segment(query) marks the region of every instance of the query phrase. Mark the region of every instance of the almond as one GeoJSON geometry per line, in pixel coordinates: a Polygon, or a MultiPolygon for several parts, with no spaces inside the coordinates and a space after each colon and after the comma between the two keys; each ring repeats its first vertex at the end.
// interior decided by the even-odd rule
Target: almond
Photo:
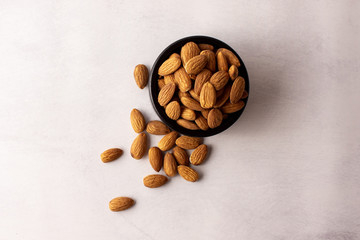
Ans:
{"type": "Polygon", "coordinates": [[[222,52],[225,56],[227,60],[228,63],[232,65],[235,65],[236,67],[240,67],[240,65],[241,65],[239,60],[235,54],[231,51],[227,49],[223,48],[219,48],[221,49],[218,49],[217,54],[220,52],[222,52]]]}
{"type": "Polygon", "coordinates": [[[216,57],[217,58],[218,70],[221,71],[228,71],[228,64],[226,58],[222,52],[219,52],[216,57]]]}
{"type": "Polygon", "coordinates": [[[196,77],[194,85],[194,92],[198,95],[200,95],[201,90],[203,85],[209,80],[212,74],[209,69],[205,69],[201,71],[196,77]]]}
{"type": "Polygon", "coordinates": [[[164,135],[170,133],[170,129],[163,123],[160,121],[155,120],[153,121],[148,122],[146,129],[146,130],[149,134],[158,135],[164,135]]]}
{"type": "Polygon", "coordinates": [[[171,132],[166,135],[159,141],[158,146],[162,151],[167,151],[171,149],[174,146],[178,133],[174,131],[172,132],[171,132]]]}
{"type": "Polygon", "coordinates": [[[208,115],[210,111],[210,109],[205,109],[201,110],[202,117],[203,116],[206,120],[208,117],[208,115]]]}
{"type": "Polygon", "coordinates": [[[199,127],[194,123],[190,121],[183,119],[178,119],[177,122],[177,124],[187,129],[192,130],[199,130],[199,127]]]}
{"type": "Polygon", "coordinates": [[[192,98],[190,97],[183,97],[179,100],[181,100],[182,104],[188,108],[189,108],[196,111],[201,111],[202,109],[203,108],[199,105],[201,104],[192,98]]]}
{"type": "Polygon", "coordinates": [[[212,75],[209,81],[212,83],[216,90],[219,90],[224,87],[227,83],[229,79],[229,75],[228,72],[224,71],[219,71],[212,75]]]}
{"type": "Polygon", "coordinates": [[[223,93],[225,89],[225,87],[217,91],[216,92],[216,98],[220,97],[223,93]]]}
{"type": "Polygon", "coordinates": [[[180,53],[181,59],[184,66],[187,62],[187,61],[196,56],[200,54],[200,50],[197,44],[193,42],[188,42],[181,48],[181,52],[180,53]]]}
{"type": "Polygon", "coordinates": [[[248,93],[245,89],[241,98],[242,99],[244,99],[248,97],[248,93]]]}
{"type": "Polygon", "coordinates": [[[180,55],[177,53],[173,53],[172,56],[171,54],[169,58],[176,57],[176,58],[180,58],[180,55]]]}
{"type": "Polygon", "coordinates": [[[165,85],[164,79],[158,79],[158,87],[160,91],[165,85]]]}
{"type": "Polygon", "coordinates": [[[195,93],[194,89],[191,89],[189,92],[192,98],[199,102],[200,102],[200,96],[199,95],[195,93]]]}
{"type": "Polygon", "coordinates": [[[172,177],[176,175],[177,173],[177,164],[175,159],[172,154],[168,152],[168,153],[165,154],[164,161],[164,171],[167,176],[172,177]]]}
{"type": "Polygon", "coordinates": [[[131,155],[134,159],[141,159],[144,155],[146,153],[147,145],[147,137],[145,133],[140,133],[135,139],[132,144],[131,147],[130,151],[131,155]]]}
{"type": "Polygon", "coordinates": [[[167,84],[171,82],[175,83],[176,84],[175,78],[174,74],[172,74],[164,76],[164,83],[167,84]]]}
{"type": "Polygon", "coordinates": [[[189,91],[191,89],[192,85],[192,83],[189,75],[188,75],[183,67],[181,67],[174,73],[175,79],[175,80],[177,83],[180,91],[185,92],[189,91]]]}
{"type": "Polygon", "coordinates": [[[210,70],[211,72],[215,72],[216,70],[216,60],[215,53],[213,51],[209,50],[203,50],[200,54],[200,55],[204,55],[207,56],[207,63],[206,68],[210,70]]]}
{"type": "Polygon", "coordinates": [[[135,201],[132,199],[128,197],[119,197],[112,199],[109,203],[109,209],[112,211],[122,211],[127,209],[131,207],[135,204],[135,201]]]}
{"type": "Polygon", "coordinates": [[[102,162],[107,163],[113,161],[117,159],[123,154],[123,150],[122,150],[118,148],[112,148],[105,151],[101,154],[101,158],[102,162]]]}
{"type": "Polygon", "coordinates": [[[224,88],[225,89],[222,95],[218,98],[217,99],[216,104],[215,102],[214,108],[219,108],[225,104],[229,98],[230,96],[231,89],[231,85],[229,85],[224,88]]]}
{"type": "Polygon", "coordinates": [[[190,79],[195,80],[197,75],[195,74],[189,74],[190,79]]]}
{"type": "Polygon", "coordinates": [[[149,175],[145,177],[144,176],[143,182],[144,186],[148,187],[149,188],[155,188],[159,187],[163,185],[168,181],[167,177],[159,174],[151,174],[153,175],[149,175]]]}
{"type": "Polygon", "coordinates": [[[145,88],[148,82],[149,74],[148,70],[146,66],[142,64],[140,64],[135,67],[134,74],[135,81],[139,88],[141,89],[145,88]]]}
{"type": "Polygon", "coordinates": [[[200,165],[205,159],[207,155],[208,149],[207,150],[207,145],[203,144],[199,146],[198,146],[192,153],[190,157],[190,162],[194,165],[200,165]]]}
{"type": "Polygon", "coordinates": [[[201,138],[185,136],[182,136],[176,139],[176,145],[184,149],[194,149],[198,146],[199,146],[201,142],[201,138]]]}
{"type": "Polygon", "coordinates": [[[182,107],[181,110],[181,117],[186,120],[192,121],[196,119],[196,115],[194,111],[188,108],[184,107],[182,107]]]}
{"type": "Polygon", "coordinates": [[[214,47],[212,45],[208,44],[198,44],[198,45],[201,51],[202,50],[209,50],[213,51],[214,49],[214,47]]]}
{"type": "Polygon", "coordinates": [[[231,80],[235,80],[238,76],[238,69],[235,65],[231,65],[229,69],[229,75],[231,80]]]}
{"type": "Polygon", "coordinates": [[[208,119],[208,124],[210,128],[215,128],[221,125],[223,119],[222,112],[218,109],[213,109],[209,112],[208,119]]]}
{"type": "Polygon", "coordinates": [[[177,120],[180,117],[181,111],[180,105],[178,101],[172,101],[166,106],[165,111],[168,117],[173,120],[177,120]]]}
{"type": "Polygon", "coordinates": [[[202,116],[198,116],[196,120],[195,121],[196,124],[200,129],[205,131],[209,129],[208,122],[207,124],[207,119],[206,119],[202,116]]]}
{"type": "Polygon", "coordinates": [[[178,93],[179,100],[180,99],[183,97],[191,97],[191,96],[188,92],[184,92],[180,91],[178,93]]]}
{"type": "Polygon", "coordinates": [[[175,90],[176,87],[174,83],[167,83],[160,91],[158,97],[158,101],[161,106],[165,106],[172,98],[174,94],[175,90]]]}
{"type": "Polygon", "coordinates": [[[151,147],[149,150],[148,154],[149,156],[149,161],[153,169],[157,172],[159,172],[161,169],[163,165],[163,156],[161,150],[157,147],[151,147]]]}
{"type": "Polygon", "coordinates": [[[214,87],[210,82],[206,82],[203,86],[200,95],[200,104],[202,108],[207,109],[211,108],[215,105],[216,101],[216,92],[214,87]]]}
{"type": "Polygon", "coordinates": [[[177,167],[177,171],[178,170],[180,176],[184,178],[186,180],[192,182],[196,182],[199,178],[198,173],[193,169],[187,166],[181,165],[177,167]]]}
{"type": "Polygon", "coordinates": [[[202,55],[198,55],[188,60],[184,67],[187,73],[190,74],[197,74],[206,66],[207,62],[207,56],[202,55]]]}
{"type": "Polygon", "coordinates": [[[186,151],[186,150],[183,149],[177,146],[176,145],[173,149],[173,156],[174,156],[176,160],[179,165],[189,165],[189,157],[186,151]]]}
{"type": "Polygon", "coordinates": [[[131,110],[130,119],[132,127],[136,133],[139,133],[144,131],[146,126],[146,123],[142,113],[138,110],[136,109],[131,110]]]}
{"type": "Polygon", "coordinates": [[[243,78],[239,76],[235,79],[231,89],[230,96],[230,102],[233,103],[237,103],[241,98],[245,89],[245,82],[244,78],[243,78]]]}
{"type": "Polygon", "coordinates": [[[245,105],[246,104],[242,101],[240,101],[238,102],[233,104],[229,102],[230,103],[227,103],[221,107],[221,111],[226,114],[233,113],[238,111],[242,109],[245,105]]]}
{"type": "Polygon", "coordinates": [[[171,74],[177,70],[180,66],[181,64],[181,60],[179,58],[173,57],[168,59],[164,62],[163,62],[161,66],[159,67],[158,72],[159,75],[163,76],[171,74]]]}

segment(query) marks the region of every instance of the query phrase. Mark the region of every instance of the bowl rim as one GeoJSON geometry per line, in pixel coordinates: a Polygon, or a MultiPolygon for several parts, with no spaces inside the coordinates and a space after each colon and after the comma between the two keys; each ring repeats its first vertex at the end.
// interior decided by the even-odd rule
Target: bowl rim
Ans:
{"type": "MultiPolygon", "coordinates": [[[[239,76],[243,77],[246,85],[245,89],[250,96],[250,91],[249,77],[244,63],[241,58],[234,49],[224,42],[216,38],[200,35],[195,35],[182,38],[172,43],[165,48],[159,55],[154,62],[150,72],[149,87],[149,93],[151,102],[154,109],[160,119],[172,130],[184,135],[195,137],[207,137],[215,135],[220,133],[230,128],[240,117],[244,111],[246,107],[249,96],[242,100],[245,104],[243,108],[239,111],[228,115],[228,118],[224,120],[222,124],[218,127],[213,129],[209,128],[210,129],[205,131],[201,130],[190,130],[180,126],[175,122],[177,121],[171,119],[166,115],[165,110],[157,101],[158,91],[159,93],[158,85],[157,80],[158,82],[159,76],[157,73],[160,66],[176,49],[180,48],[186,43],[192,41],[198,44],[201,43],[206,43],[217,46],[215,49],[222,47],[231,50],[238,58],[241,64],[239,68],[239,76]]],[[[175,51],[179,53],[181,51],[175,51]]]]}

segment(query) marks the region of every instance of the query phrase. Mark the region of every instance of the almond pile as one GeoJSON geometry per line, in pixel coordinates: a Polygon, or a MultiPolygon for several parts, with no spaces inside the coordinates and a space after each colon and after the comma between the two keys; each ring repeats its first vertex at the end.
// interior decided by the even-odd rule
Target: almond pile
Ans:
{"type": "MultiPolygon", "coordinates": [[[[248,94],[245,89],[245,80],[239,74],[240,61],[232,51],[221,47],[215,51],[213,46],[208,44],[197,44],[193,42],[188,42],[181,49],[180,53],[174,53],[165,61],[161,65],[158,70],[159,77],[158,84],[159,89],[158,102],[164,109],[167,116],[181,126],[191,130],[201,130],[205,131],[211,128],[219,127],[227,116],[242,109],[245,105],[242,99],[247,98],[248,94]]],[[[137,109],[133,109],[130,114],[130,120],[132,128],[137,135],[133,141],[130,150],[131,157],[138,160],[144,157],[148,153],[149,164],[156,173],[163,170],[164,174],[152,174],[143,178],[143,185],[149,188],[156,188],[162,186],[168,182],[168,177],[173,177],[178,174],[184,179],[191,182],[197,182],[200,174],[190,165],[200,165],[205,161],[208,151],[207,145],[203,144],[201,138],[181,136],[176,132],[171,130],[162,122],[157,120],[146,122],[142,113],[137,109]],[[148,147],[148,134],[155,135],[164,135],[156,146],[148,147]],[[187,150],[192,150],[190,157],[187,150]]],[[[121,211],[132,207],[136,202],[130,197],[116,197],[109,202],[110,211],[121,211]]],[[[134,78],[137,85],[141,90],[148,84],[149,72],[145,65],[140,64],[135,67],[134,78]]],[[[111,148],[101,154],[101,160],[105,163],[111,162],[117,159],[123,154],[123,150],[116,148],[111,148]]]]}
{"type": "MultiPolygon", "coordinates": [[[[148,151],[148,156],[150,165],[156,172],[160,172],[162,168],[164,172],[168,177],[173,177],[178,174],[188,181],[194,182],[198,180],[198,174],[194,169],[190,167],[190,163],[194,165],[200,165],[206,158],[208,150],[206,144],[201,144],[202,142],[201,138],[198,138],[186,136],[180,136],[176,131],[171,131],[165,124],[160,121],[150,121],[146,124],[142,113],[138,109],[133,109],[130,115],[130,119],[133,130],[139,134],[134,140],[131,146],[130,154],[135,159],[141,159],[144,155],[148,148],[147,143],[147,135],[143,132],[138,132],[141,130],[153,135],[164,135],[158,143],[157,146],[150,147],[148,151]],[[191,150],[194,149],[189,158],[187,150],[191,150]]],[[[144,186],[151,188],[159,187],[165,184],[168,179],[166,176],[158,174],[147,175],[143,180],[144,186]]]]}
{"type": "Polygon", "coordinates": [[[159,79],[158,84],[159,89],[158,102],[165,110],[166,115],[173,120],[179,125],[190,130],[201,130],[205,131],[211,128],[215,128],[221,125],[223,119],[227,118],[227,115],[241,110],[245,104],[241,99],[247,98],[248,94],[245,89],[245,80],[239,74],[240,61],[233,52],[224,48],[218,48],[215,54],[213,45],[206,44],[197,44],[193,42],[187,42],[181,49],[180,53],[174,53],[165,61],[161,65],[158,70],[159,79]]]}

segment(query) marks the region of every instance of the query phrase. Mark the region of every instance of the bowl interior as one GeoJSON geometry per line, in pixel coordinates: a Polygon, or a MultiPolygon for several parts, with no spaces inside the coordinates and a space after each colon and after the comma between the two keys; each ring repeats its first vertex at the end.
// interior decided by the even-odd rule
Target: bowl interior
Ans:
{"type": "Polygon", "coordinates": [[[187,43],[187,42],[192,41],[198,44],[203,43],[210,44],[214,46],[215,50],[219,48],[226,48],[232,51],[237,56],[240,61],[241,65],[238,69],[239,71],[239,76],[244,77],[246,85],[245,89],[249,94],[249,81],[247,72],[244,64],[242,60],[234,50],[229,46],[225,43],[217,39],[211,37],[203,36],[192,36],[190,37],[183,38],[173,43],[163,50],[154,63],[150,75],[150,84],[149,88],[151,101],[154,108],[160,119],[172,129],[182,134],[195,137],[205,137],[214,135],[224,131],[234,124],[241,115],[246,107],[247,102],[248,98],[244,99],[245,105],[240,111],[230,114],[228,116],[222,123],[219,127],[205,131],[201,130],[191,130],[184,128],[180,126],[173,120],[167,117],[165,110],[157,101],[159,91],[158,82],[159,77],[158,70],[162,63],[169,58],[172,53],[180,53],[181,47],[187,43]]]}

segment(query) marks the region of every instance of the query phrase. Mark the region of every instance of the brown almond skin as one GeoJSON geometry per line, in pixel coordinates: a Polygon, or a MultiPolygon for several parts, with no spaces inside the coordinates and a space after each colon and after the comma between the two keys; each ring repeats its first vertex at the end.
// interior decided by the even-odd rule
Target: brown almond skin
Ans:
{"type": "Polygon", "coordinates": [[[189,91],[192,87],[192,82],[190,76],[188,75],[183,67],[180,67],[174,74],[175,80],[178,86],[180,91],[185,92],[189,91]]]}
{"type": "Polygon", "coordinates": [[[158,87],[160,91],[165,85],[165,83],[164,79],[158,79],[158,87]]]}
{"type": "Polygon", "coordinates": [[[228,114],[236,112],[242,109],[245,105],[246,104],[242,101],[240,101],[238,102],[234,104],[233,104],[229,102],[224,105],[221,107],[221,111],[225,114],[228,114]]]}
{"type": "Polygon", "coordinates": [[[196,111],[200,111],[204,109],[199,105],[201,104],[192,98],[190,97],[183,97],[180,99],[183,105],[188,108],[196,111]]]}
{"type": "Polygon", "coordinates": [[[136,66],[134,70],[134,78],[136,83],[140,89],[141,89],[145,88],[148,82],[149,74],[148,69],[145,65],[141,64],[140,64],[136,66]]]}
{"type": "Polygon", "coordinates": [[[207,145],[203,144],[199,146],[198,146],[192,153],[190,157],[190,162],[194,165],[199,165],[203,163],[206,158],[208,151],[207,145]]]}
{"type": "Polygon", "coordinates": [[[171,54],[169,58],[176,57],[177,58],[181,58],[179,54],[177,53],[173,53],[172,56],[171,54]]]}
{"type": "Polygon", "coordinates": [[[156,120],[148,122],[146,129],[146,130],[149,134],[158,135],[165,135],[169,133],[170,133],[170,129],[163,123],[161,121],[156,120]]]}
{"type": "Polygon", "coordinates": [[[226,87],[225,87],[221,89],[217,91],[216,92],[216,98],[219,98],[223,93],[226,87]]]}
{"type": "Polygon", "coordinates": [[[145,177],[144,176],[143,182],[144,186],[148,187],[149,188],[156,188],[162,186],[168,181],[167,177],[159,174],[151,174],[153,175],[149,175],[145,177]]]}
{"type": "Polygon", "coordinates": [[[184,107],[182,107],[181,110],[181,117],[186,120],[190,121],[194,121],[196,118],[196,112],[195,114],[194,110],[184,107]]]}
{"type": "Polygon", "coordinates": [[[216,102],[214,106],[214,108],[219,108],[221,107],[226,103],[230,96],[231,89],[231,85],[229,85],[225,87],[224,90],[223,94],[219,97],[218,97],[216,102]]]}
{"type": "Polygon", "coordinates": [[[177,124],[187,129],[192,130],[199,130],[199,127],[193,122],[183,119],[179,119],[175,122],[177,122],[177,124]]]}
{"type": "Polygon", "coordinates": [[[229,69],[229,73],[230,79],[234,81],[238,76],[238,69],[235,65],[231,65],[229,69]]]}
{"type": "Polygon", "coordinates": [[[168,75],[173,73],[179,68],[181,64],[181,60],[179,58],[173,57],[168,59],[164,62],[162,64],[159,68],[158,73],[161,77],[162,76],[168,75]]]}
{"type": "Polygon", "coordinates": [[[191,95],[187,92],[178,91],[178,96],[180,100],[182,97],[191,97],[191,95]]]}
{"type": "Polygon", "coordinates": [[[241,98],[242,99],[244,99],[248,97],[248,93],[245,89],[241,98]]]}
{"type": "Polygon", "coordinates": [[[216,60],[215,53],[213,51],[209,50],[204,50],[202,51],[201,51],[200,55],[204,55],[207,56],[208,59],[206,67],[208,69],[212,72],[215,72],[216,70],[216,60]]]}
{"type": "Polygon", "coordinates": [[[167,151],[171,149],[175,144],[176,139],[178,135],[178,133],[174,131],[172,132],[171,132],[166,135],[159,141],[158,145],[159,149],[163,151],[167,151]]]}
{"type": "Polygon", "coordinates": [[[163,155],[161,151],[158,147],[151,147],[149,150],[148,154],[149,156],[149,161],[153,169],[157,172],[159,172],[161,169],[163,165],[163,155]]]}
{"type": "Polygon", "coordinates": [[[241,65],[239,60],[234,53],[227,49],[223,48],[219,48],[217,51],[217,55],[220,52],[222,52],[226,58],[228,63],[231,65],[235,65],[236,67],[240,67],[240,65],[241,65]]]}
{"type": "Polygon", "coordinates": [[[177,164],[175,159],[172,154],[168,152],[168,153],[165,154],[164,161],[164,171],[167,176],[172,177],[176,175],[177,173],[177,164]]]}
{"type": "Polygon", "coordinates": [[[175,83],[167,83],[160,91],[158,97],[158,101],[161,106],[165,106],[172,98],[174,94],[176,87],[175,83]]]}
{"type": "Polygon", "coordinates": [[[210,128],[215,128],[221,125],[223,119],[222,112],[218,109],[213,109],[209,112],[208,119],[208,124],[210,128]]]}
{"type": "Polygon", "coordinates": [[[209,50],[213,51],[214,49],[214,47],[212,45],[208,44],[198,44],[199,47],[201,51],[205,50],[209,50]]]}
{"type": "Polygon", "coordinates": [[[210,111],[210,109],[205,109],[201,110],[202,117],[203,116],[206,120],[208,117],[208,115],[210,111]]]}
{"type": "Polygon", "coordinates": [[[223,54],[222,52],[219,52],[216,57],[217,57],[218,70],[221,71],[228,71],[228,64],[226,58],[223,54]]]}
{"type": "Polygon", "coordinates": [[[207,119],[206,119],[202,116],[198,116],[196,120],[195,121],[196,125],[202,130],[205,131],[209,129],[208,122],[207,124],[207,119]]]}
{"type": "Polygon", "coordinates": [[[230,96],[230,102],[234,104],[235,103],[239,102],[242,96],[245,89],[245,82],[244,78],[243,78],[239,76],[235,79],[231,89],[230,96]]]}
{"type": "Polygon", "coordinates": [[[186,71],[189,75],[192,74],[196,75],[197,74],[203,69],[204,69],[206,65],[208,60],[207,56],[202,55],[198,55],[188,60],[184,67],[186,71]]]}
{"type": "Polygon", "coordinates": [[[179,102],[175,101],[171,101],[167,106],[166,105],[165,112],[169,118],[173,120],[177,120],[180,116],[181,112],[181,110],[179,102]]]}
{"type": "Polygon", "coordinates": [[[200,96],[195,93],[194,89],[191,89],[189,92],[192,98],[199,102],[200,102],[200,96]]]}
{"type": "Polygon", "coordinates": [[[194,149],[198,146],[199,146],[201,142],[201,138],[185,136],[180,136],[182,137],[177,138],[175,144],[176,142],[176,145],[184,149],[189,149],[187,150],[194,149]]]}
{"type": "Polygon", "coordinates": [[[138,160],[142,158],[146,152],[147,148],[147,137],[145,133],[140,133],[135,139],[132,144],[131,146],[130,153],[133,158],[138,160]]]}
{"type": "Polygon", "coordinates": [[[190,162],[189,161],[189,157],[186,151],[186,150],[183,149],[177,146],[176,145],[173,149],[173,155],[179,165],[184,165],[188,166],[190,162]]]}
{"type": "Polygon", "coordinates": [[[136,133],[140,133],[144,131],[146,126],[146,123],[143,115],[139,110],[134,108],[131,112],[130,117],[130,119],[132,127],[136,133]]]}
{"type": "Polygon", "coordinates": [[[181,176],[186,180],[192,182],[194,182],[198,181],[199,177],[198,173],[193,169],[187,166],[181,165],[177,168],[180,176],[181,176]]]}
{"type": "Polygon", "coordinates": [[[119,197],[112,199],[109,203],[109,209],[112,211],[116,212],[125,210],[131,207],[135,204],[135,201],[132,199],[128,197],[119,197]]]}
{"type": "Polygon", "coordinates": [[[229,75],[227,71],[219,71],[215,73],[214,73],[211,77],[209,81],[211,82],[217,91],[224,87],[227,83],[229,79],[229,75]]]}
{"type": "Polygon", "coordinates": [[[210,82],[206,82],[203,86],[200,95],[200,104],[202,108],[207,109],[211,108],[215,105],[216,101],[216,92],[214,87],[210,82]]]}
{"type": "Polygon", "coordinates": [[[176,85],[176,82],[174,74],[170,74],[165,76],[164,77],[164,83],[167,84],[171,82],[175,83],[176,85]]]}
{"type": "Polygon", "coordinates": [[[201,90],[203,85],[209,80],[212,74],[210,70],[206,69],[205,69],[201,71],[196,77],[194,85],[194,92],[198,95],[200,95],[201,90]]]}
{"type": "Polygon", "coordinates": [[[200,50],[197,44],[193,42],[187,42],[181,49],[181,50],[180,54],[183,65],[184,65],[188,62],[187,61],[196,56],[200,54],[200,50]]]}
{"type": "Polygon", "coordinates": [[[113,161],[117,159],[123,154],[123,150],[122,150],[118,148],[112,148],[105,151],[101,154],[101,158],[102,162],[107,163],[113,161]]]}

